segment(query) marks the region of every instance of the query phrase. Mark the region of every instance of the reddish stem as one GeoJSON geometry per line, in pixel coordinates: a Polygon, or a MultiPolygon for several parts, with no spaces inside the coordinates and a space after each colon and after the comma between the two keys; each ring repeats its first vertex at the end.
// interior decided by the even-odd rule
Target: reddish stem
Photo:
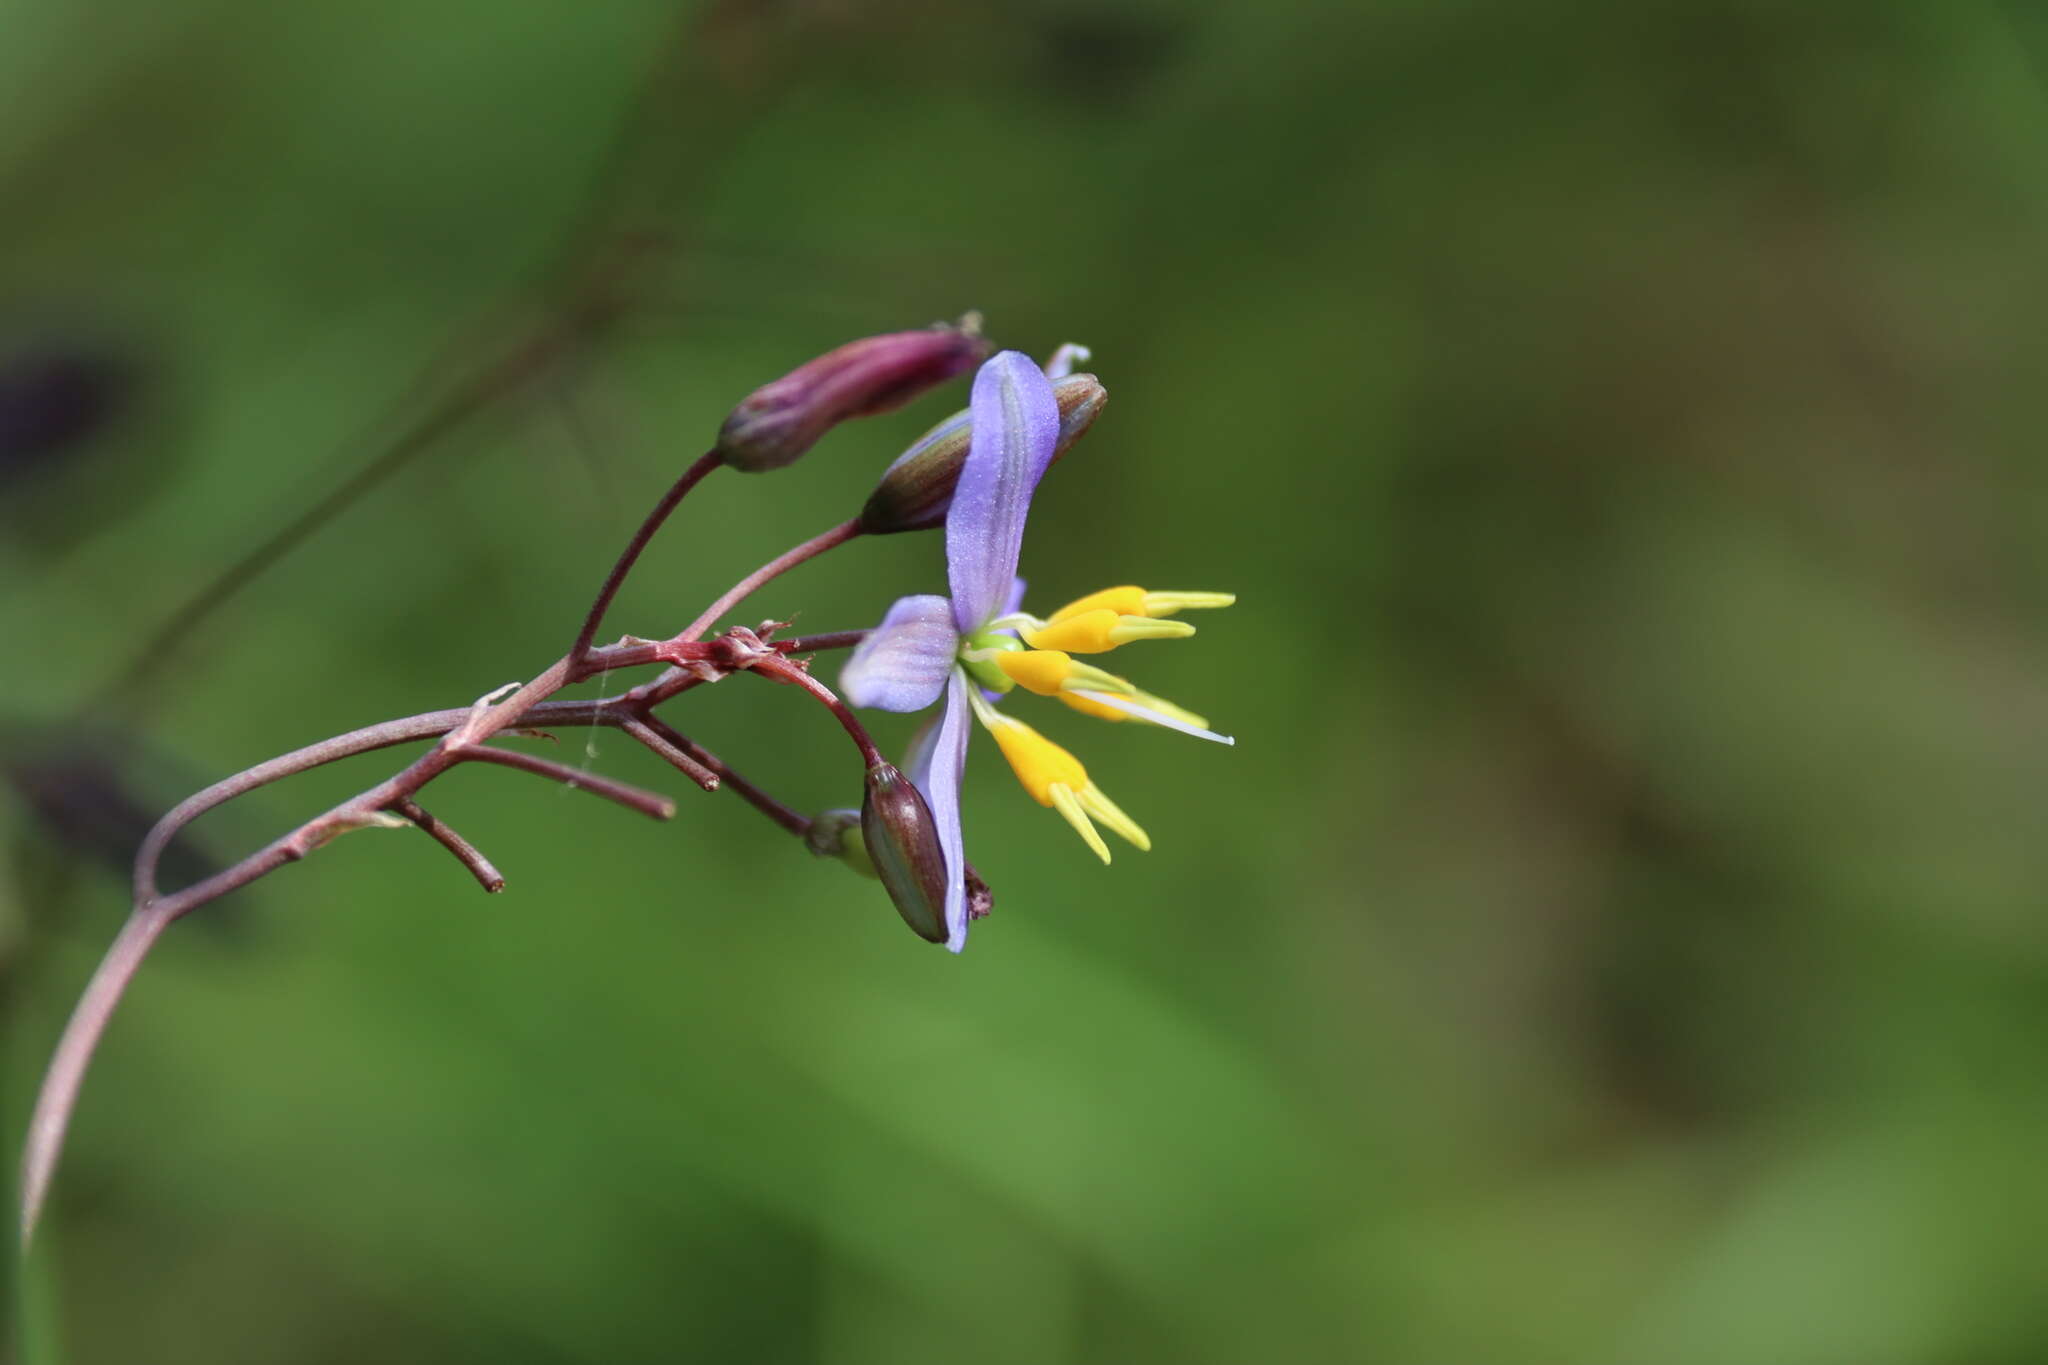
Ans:
{"type": "Polygon", "coordinates": [[[662,731],[668,727],[656,728],[658,722],[650,717],[643,719],[627,719],[619,725],[623,732],[681,771],[706,792],[716,791],[721,782],[720,774],[702,761],[685,746],[674,743],[662,731]]]}
{"type": "Polygon", "coordinates": [[[569,654],[570,660],[580,662],[597,634],[605,614],[627,576],[647,546],[685,496],[713,469],[721,465],[720,455],[714,450],[706,453],[688,467],[646,517],[613,566],[588,612],[569,654]]]}
{"type": "Polygon", "coordinates": [[[655,819],[665,820],[673,817],[677,807],[669,798],[637,787],[531,754],[487,747],[468,747],[459,752],[462,761],[491,763],[530,773],[604,798],[655,819]]]}
{"type": "Polygon", "coordinates": [[[774,642],[774,647],[784,654],[801,654],[856,647],[866,639],[871,632],[867,630],[853,630],[810,635],[774,642]]]}
{"type": "Polygon", "coordinates": [[[768,794],[714,755],[651,713],[644,718],[644,727],[676,750],[688,756],[716,775],[719,781],[787,831],[800,837],[809,831],[810,820],[768,794]]]}
{"type": "Polygon", "coordinates": [[[745,663],[715,642],[696,643],[704,628],[763,583],[860,533],[852,520],[799,545],[745,578],[676,638],[593,649],[590,643],[626,575],[670,512],[718,461],[708,454],[685,472],[641,527],[607,578],[571,653],[502,700],[396,721],[339,736],[255,766],[191,796],[156,824],[137,853],[134,877],[135,910],[99,967],[62,1035],[35,1106],[23,1164],[22,1238],[25,1245],[41,1212],[87,1065],[123,992],[161,931],[183,914],[266,875],[391,809],[400,812],[449,848],[488,889],[503,881],[480,853],[419,807],[413,796],[459,762],[476,761],[512,767],[589,790],[658,819],[673,815],[674,803],[657,794],[523,753],[483,747],[491,737],[515,725],[640,723],[649,733],[634,737],[674,746],[672,755],[723,779],[782,827],[800,835],[810,824],[649,715],[652,707],[719,672],[671,668],[661,681],[608,701],[549,703],[563,687],[603,671],[681,657],[752,668],[804,687],[837,716],[871,765],[881,757],[860,723],[830,690],[776,653],[745,663]],[[157,866],[171,838],[200,814],[266,783],[350,755],[435,735],[442,740],[400,772],[297,828],[212,877],[164,896],[157,887],[157,866]]]}
{"type": "Polygon", "coordinates": [[[721,617],[763,585],[791,569],[823,553],[846,543],[862,533],[859,519],[854,517],[792,548],[742,579],[706,609],[676,637],[680,641],[695,641],[721,617]]]}
{"type": "Polygon", "coordinates": [[[139,906],[130,916],[81,995],[52,1058],[31,1119],[24,1147],[21,1195],[21,1238],[25,1248],[44,1203],[86,1070],[106,1026],[132,978],[172,917],[148,906],[139,906]]]}
{"type": "Polygon", "coordinates": [[[836,717],[860,749],[865,763],[871,766],[885,761],[872,739],[852,710],[826,685],[809,674],[807,670],[778,656],[755,661],[753,671],[772,678],[801,687],[808,692],[836,717]]]}
{"type": "Polygon", "coordinates": [[[468,869],[487,893],[496,893],[504,890],[506,882],[490,860],[451,827],[429,813],[415,801],[407,799],[394,803],[392,808],[447,849],[468,869]]]}

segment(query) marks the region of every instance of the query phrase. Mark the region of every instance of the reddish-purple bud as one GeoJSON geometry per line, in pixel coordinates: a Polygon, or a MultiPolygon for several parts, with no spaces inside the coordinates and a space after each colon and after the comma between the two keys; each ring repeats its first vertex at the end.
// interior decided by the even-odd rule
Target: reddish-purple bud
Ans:
{"type": "Polygon", "coordinates": [[[923,796],[898,769],[884,761],[867,769],[861,820],[862,842],[877,874],[906,924],[923,939],[941,944],[949,938],[944,916],[948,883],[943,852],[935,820],[923,796]]]}
{"type": "MultiPolygon", "coordinates": [[[[931,429],[891,464],[869,497],[860,514],[860,527],[865,534],[887,534],[933,528],[943,523],[968,452],[971,433],[970,413],[963,410],[931,429]]],[[[1060,418],[1060,431],[1053,458],[1056,462],[1086,433],[1106,404],[1108,393],[1093,374],[1075,374],[1052,381],[1060,418]]]]}
{"type": "Polygon", "coordinates": [[[722,427],[716,449],[726,465],[753,473],[783,467],[800,458],[826,431],[843,420],[890,411],[976,366],[992,349],[978,333],[979,317],[971,314],[959,324],[869,337],[843,345],[756,390],[735,408],[722,427]]]}

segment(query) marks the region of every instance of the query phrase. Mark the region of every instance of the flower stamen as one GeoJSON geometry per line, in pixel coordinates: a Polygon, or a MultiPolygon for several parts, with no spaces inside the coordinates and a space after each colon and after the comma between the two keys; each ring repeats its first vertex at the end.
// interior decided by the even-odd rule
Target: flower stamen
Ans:
{"type": "Polygon", "coordinates": [[[1094,827],[1076,794],[1066,784],[1056,783],[1049,788],[1049,803],[1061,814],[1106,866],[1112,861],[1110,851],[1099,833],[1094,827]]]}
{"type": "Polygon", "coordinates": [[[1073,659],[1071,655],[1055,650],[1030,650],[1000,655],[993,661],[1010,680],[1039,695],[1054,696],[1082,689],[1121,695],[1133,695],[1137,691],[1128,681],[1091,665],[1073,659]]]}
{"type": "Polygon", "coordinates": [[[1136,639],[1183,638],[1196,634],[1195,627],[1184,622],[1121,614],[1108,608],[1098,608],[1057,620],[1023,627],[1023,638],[1035,648],[1080,653],[1105,652],[1136,639]]]}
{"type": "Polygon", "coordinates": [[[1235,738],[1211,731],[1205,718],[1148,693],[1137,691],[1130,695],[1119,695],[1083,689],[1060,694],[1060,699],[1074,709],[1108,720],[1134,720],[1234,747],[1235,738]]]}
{"type": "Polygon", "coordinates": [[[1080,760],[1027,725],[1001,713],[978,695],[970,693],[969,702],[976,716],[993,737],[1025,790],[1040,804],[1057,810],[1105,864],[1111,861],[1108,847],[1094,827],[1097,820],[1143,851],[1150,848],[1149,835],[1093,784],[1080,760]]]}
{"type": "Polygon", "coordinates": [[[1212,592],[1177,591],[1149,591],[1136,586],[1126,585],[1102,590],[1069,603],[1052,614],[1048,621],[1057,622],[1094,610],[1107,609],[1121,615],[1157,618],[1171,616],[1184,609],[1214,609],[1234,605],[1235,594],[1212,592]]]}
{"type": "Polygon", "coordinates": [[[1141,851],[1149,851],[1151,846],[1148,834],[1117,806],[1098,788],[1091,784],[1076,795],[1083,809],[1141,851]]]}

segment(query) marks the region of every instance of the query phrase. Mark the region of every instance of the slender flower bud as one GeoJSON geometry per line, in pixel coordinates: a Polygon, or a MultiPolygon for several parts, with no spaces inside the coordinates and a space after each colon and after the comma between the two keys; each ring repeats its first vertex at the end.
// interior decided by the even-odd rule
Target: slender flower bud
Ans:
{"type": "Polygon", "coordinates": [[[799,459],[829,428],[846,419],[890,411],[978,364],[992,348],[978,333],[979,316],[971,314],[956,325],[868,337],[837,348],[753,392],[734,409],[722,426],[716,448],[724,464],[753,473],[783,467],[799,459]]]}
{"type": "Polygon", "coordinates": [[[927,941],[944,943],[949,935],[944,917],[948,881],[944,854],[933,815],[918,789],[895,766],[882,762],[868,768],[861,817],[861,836],[878,876],[906,924],[927,941]]]}
{"type": "Polygon", "coordinates": [[[871,878],[878,877],[874,865],[867,852],[861,828],[861,812],[851,809],[839,808],[821,812],[813,817],[804,837],[804,842],[814,856],[838,859],[858,874],[871,878]]]}
{"type": "MultiPolygon", "coordinates": [[[[890,466],[870,496],[860,515],[861,530],[868,534],[885,534],[926,529],[943,524],[968,451],[971,431],[970,412],[962,411],[935,426],[890,466]]],[[[1053,459],[1055,463],[1091,426],[1107,402],[1106,390],[1092,373],[1064,376],[1051,385],[1060,413],[1060,431],[1053,459]]]]}

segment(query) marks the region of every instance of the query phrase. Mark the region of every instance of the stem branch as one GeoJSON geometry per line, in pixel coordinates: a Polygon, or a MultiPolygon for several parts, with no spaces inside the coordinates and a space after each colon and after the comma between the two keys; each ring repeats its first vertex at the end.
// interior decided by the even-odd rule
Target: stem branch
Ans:
{"type": "Polygon", "coordinates": [[[836,717],[861,751],[865,763],[871,767],[885,761],[870,736],[852,710],[827,686],[804,669],[780,657],[770,657],[753,663],[753,671],[776,680],[799,686],[808,692],[836,717]]]}
{"type": "Polygon", "coordinates": [[[788,832],[801,837],[810,829],[811,820],[768,794],[709,751],[680,733],[659,717],[650,714],[644,717],[644,726],[675,749],[689,756],[716,775],[720,782],[788,832]]]}
{"type": "Polygon", "coordinates": [[[686,641],[698,639],[711,625],[763,585],[791,569],[823,553],[846,543],[862,533],[859,518],[852,518],[796,546],[747,575],[707,608],[677,638],[686,641]]]}
{"type": "Polygon", "coordinates": [[[685,496],[713,469],[722,463],[716,449],[707,452],[686,469],[646,517],[616,561],[591,606],[569,654],[571,660],[580,661],[596,636],[605,614],[627,576],[647,546],[685,496]]]}
{"type": "Polygon", "coordinates": [[[623,732],[681,771],[706,792],[717,791],[721,781],[719,774],[682,746],[674,743],[656,729],[652,719],[628,718],[620,722],[619,727],[623,732]]]}
{"type": "Polygon", "coordinates": [[[486,762],[530,773],[578,789],[582,789],[655,819],[664,820],[674,817],[677,808],[672,800],[657,793],[548,759],[520,752],[479,746],[459,750],[461,761],[486,762]]]}
{"type": "Polygon", "coordinates": [[[775,642],[777,648],[786,654],[810,653],[856,647],[866,639],[870,631],[863,629],[810,635],[775,642]]]}
{"type": "Polygon", "coordinates": [[[487,893],[501,892],[505,886],[505,879],[486,856],[450,827],[429,813],[415,801],[408,798],[393,803],[392,809],[450,851],[472,874],[487,893]]]}

